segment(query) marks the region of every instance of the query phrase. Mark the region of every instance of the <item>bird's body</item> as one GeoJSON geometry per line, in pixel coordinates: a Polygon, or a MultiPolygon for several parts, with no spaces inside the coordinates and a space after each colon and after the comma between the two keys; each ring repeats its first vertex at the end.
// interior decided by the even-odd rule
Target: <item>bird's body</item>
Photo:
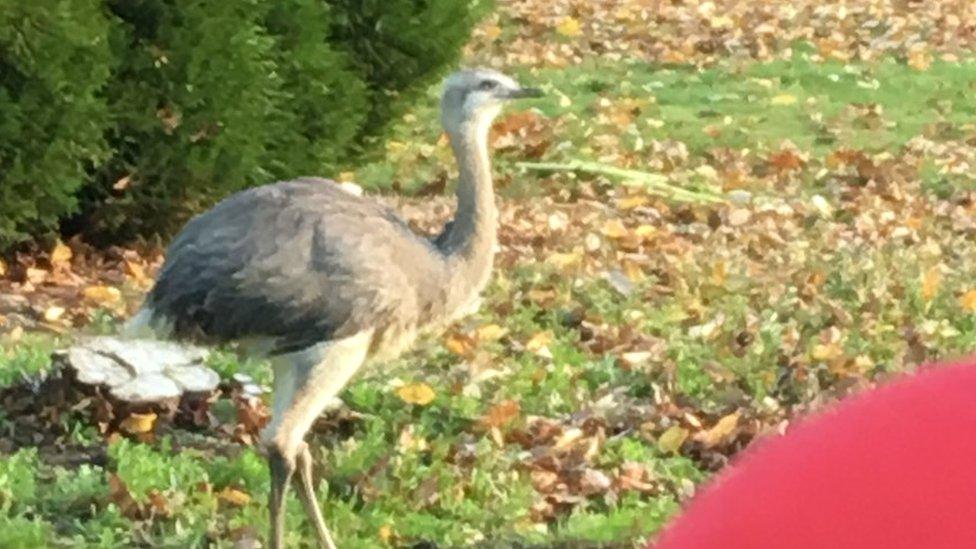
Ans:
{"type": "MultiPolygon", "coordinates": [[[[145,311],[167,320],[166,330],[178,338],[209,342],[245,341],[275,356],[373,329],[369,355],[384,359],[399,353],[435,320],[450,320],[476,296],[484,281],[453,286],[449,258],[431,240],[415,234],[392,210],[377,202],[349,193],[330,180],[307,178],[259,187],[235,194],[190,222],[168,250],[167,260],[146,302],[145,311]]],[[[490,264],[491,249],[483,252],[490,264]]]]}
{"type": "Polygon", "coordinates": [[[311,473],[311,455],[303,439],[311,424],[367,360],[392,358],[408,347],[420,333],[437,330],[472,309],[489,278],[496,241],[497,220],[487,143],[489,126],[505,100],[538,95],[538,91],[519,87],[514,80],[492,70],[458,71],[446,81],[441,106],[443,124],[450,138],[460,172],[456,216],[435,239],[419,236],[388,207],[346,191],[327,179],[307,178],[281,182],[237,193],[189,222],[168,249],[165,264],[142,309],[126,328],[129,335],[142,335],[149,329],[157,335],[213,343],[238,342],[271,357],[275,375],[273,416],[262,437],[268,452],[272,486],[269,502],[271,518],[271,547],[280,548],[284,542],[284,499],[289,481],[297,470],[301,497],[322,547],[335,547],[318,505],[311,473]]]}

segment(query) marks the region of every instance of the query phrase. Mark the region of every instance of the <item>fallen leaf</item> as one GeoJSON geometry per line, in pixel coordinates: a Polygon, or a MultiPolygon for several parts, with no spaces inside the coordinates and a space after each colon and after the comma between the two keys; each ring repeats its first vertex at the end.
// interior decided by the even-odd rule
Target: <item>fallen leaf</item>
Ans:
{"type": "Polygon", "coordinates": [[[235,488],[226,487],[217,494],[218,499],[234,506],[241,507],[246,506],[251,500],[251,496],[245,492],[242,491],[235,488]]]}
{"type": "Polygon", "coordinates": [[[145,269],[140,264],[127,259],[124,263],[126,274],[132,278],[139,286],[145,286],[153,281],[146,275],[145,269]]]}
{"type": "Polygon", "coordinates": [[[735,432],[741,414],[737,411],[721,418],[714,426],[707,430],[696,433],[692,440],[702,443],[707,448],[712,448],[726,442],[729,437],[735,432]]]}
{"type": "Polygon", "coordinates": [[[492,24],[484,28],[484,33],[486,37],[490,40],[494,40],[501,36],[502,30],[500,26],[496,24],[492,24]]]}
{"type": "Polygon", "coordinates": [[[576,252],[560,253],[556,252],[549,255],[546,259],[546,263],[551,265],[559,269],[564,269],[577,264],[582,260],[582,255],[576,252]]]}
{"type": "Polygon", "coordinates": [[[773,105],[783,106],[795,104],[797,101],[797,97],[793,95],[789,94],[780,94],[773,97],[769,102],[773,105]]]}
{"type": "Polygon", "coordinates": [[[924,301],[928,302],[932,300],[938,292],[941,282],[941,271],[938,265],[931,267],[923,276],[921,287],[922,296],[924,301]]]}
{"type": "Polygon", "coordinates": [[[929,52],[922,49],[916,49],[908,53],[908,60],[907,64],[912,68],[918,71],[923,72],[929,69],[933,61],[933,57],[929,52]]]}
{"type": "Polygon", "coordinates": [[[7,273],[7,266],[5,262],[1,259],[0,260],[0,277],[5,276],[7,273]]]}
{"type": "Polygon", "coordinates": [[[552,333],[545,331],[543,332],[539,332],[533,335],[525,344],[526,350],[536,354],[539,354],[544,352],[548,352],[548,346],[552,341],[552,333]]]}
{"type": "Polygon", "coordinates": [[[580,490],[587,495],[593,495],[605,492],[611,487],[612,481],[606,474],[599,470],[591,468],[587,468],[584,472],[580,481],[580,490]]]}
{"type": "Polygon", "coordinates": [[[83,289],[83,294],[86,299],[102,306],[114,305],[120,303],[122,298],[121,293],[117,288],[106,286],[90,286],[83,289]]]}
{"type": "Polygon", "coordinates": [[[536,470],[531,472],[530,476],[530,480],[534,489],[539,492],[544,494],[553,492],[557,485],[559,479],[558,475],[554,472],[546,470],[536,470]]]}
{"type": "Polygon", "coordinates": [[[581,34],[581,25],[579,21],[572,17],[564,17],[556,27],[556,31],[561,35],[568,37],[574,37],[581,34]]]}
{"type": "Polygon", "coordinates": [[[58,306],[54,305],[49,307],[45,310],[43,315],[44,319],[48,322],[55,322],[63,316],[66,311],[63,307],[58,306]]]}
{"type": "Polygon", "coordinates": [[[553,446],[553,449],[559,451],[567,449],[569,447],[584,436],[583,431],[577,427],[573,427],[566,430],[556,441],[553,446]]]}
{"type": "Polygon", "coordinates": [[[506,400],[491,407],[487,413],[481,419],[481,423],[486,426],[491,427],[501,427],[507,424],[517,417],[520,411],[520,405],[518,401],[514,400],[506,400]]]}
{"type": "Polygon", "coordinates": [[[617,202],[617,207],[622,210],[630,210],[645,205],[648,201],[647,197],[642,195],[635,195],[619,199],[617,202]]]}
{"type": "Polygon", "coordinates": [[[118,191],[122,191],[128,188],[131,182],[131,175],[127,175],[117,180],[112,186],[113,190],[118,191]]]}
{"type": "Polygon", "coordinates": [[[496,341],[507,334],[508,330],[496,324],[490,324],[479,327],[475,332],[476,336],[479,341],[496,341]]]}
{"type": "Polygon", "coordinates": [[[969,312],[976,312],[976,288],[968,291],[960,297],[960,303],[963,309],[969,312]]]}
{"type": "Polygon", "coordinates": [[[129,519],[138,520],[145,518],[146,512],[133,497],[126,484],[117,474],[113,473],[108,477],[109,493],[109,498],[111,502],[117,506],[121,514],[129,519]]]}
{"type": "Polygon", "coordinates": [[[444,339],[444,346],[455,355],[465,357],[470,355],[474,348],[474,341],[470,336],[456,332],[452,332],[444,339]]]}
{"type": "Polygon", "coordinates": [[[393,528],[389,525],[384,525],[379,528],[378,535],[381,541],[385,543],[390,543],[394,535],[393,528]]]}
{"type": "Polygon", "coordinates": [[[623,238],[629,235],[629,231],[628,230],[619,219],[611,219],[606,222],[601,229],[602,234],[610,238],[615,239],[623,238]]]}
{"type": "Polygon", "coordinates": [[[673,425],[661,434],[657,440],[657,444],[660,451],[666,453],[678,453],[681,447],[687,439],[689,435],[688,430],[678,425],[673,425]]]}
{"type": "Polygon", "coordinates": [[[132,413],[121,422],[119,427],[124,432],[132,435],[147,433],[153,430],[157,416],[155,413],[150,412],[144,414],[136,413],[132,413]]]}
{"type": "Polygon", "coordinates": [[[64,266],[69,263],[73,255],[71,248],[60,241],[58,241],[50,253],[50,261],[53,266],[64,266]]]}
{"type": "Polygon", "coordinates": [[[838,343],[834,342],[831,343],[815,345],[811,353],[812,357],[816,360],[821,361],[832,361],[844,356],[844,350],[838,343]]]}
{"type": "Polygon", "coordinates": [[[424,406],[432,402],[435,398],[436,394],[432,387],[425,383],[421,382],[404,384],[395,391],[398,397],[406,403],[424,406]]]}
{"type": "Polygon", "coordinates": [[[157,490],[152,490],[148,495],[148,501],[153,515],[165,518],[171,514],[171,510],[167,498],[157,490]]]}

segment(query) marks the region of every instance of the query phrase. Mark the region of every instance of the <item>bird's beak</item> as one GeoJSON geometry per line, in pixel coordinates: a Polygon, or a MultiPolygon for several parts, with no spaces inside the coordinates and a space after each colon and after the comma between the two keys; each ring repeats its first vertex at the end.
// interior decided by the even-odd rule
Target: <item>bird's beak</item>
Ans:
{"type": "Polygon", "coordinates": [[[541,97],[545,94],[541,89],[537,88],[518,88],[520,89],[513,90],[509,92],[508,96],[510,99],[529,98],[536,98],[541,97]]]}

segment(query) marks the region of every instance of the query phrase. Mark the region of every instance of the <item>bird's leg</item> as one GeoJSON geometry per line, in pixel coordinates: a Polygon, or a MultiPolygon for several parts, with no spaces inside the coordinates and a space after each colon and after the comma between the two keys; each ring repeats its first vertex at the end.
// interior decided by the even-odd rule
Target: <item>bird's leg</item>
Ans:
{"type": "Polygon", "coordinates": [[[365,361],[372,339],[372,330],[366,330],[350,337],[321,343],[298,352],[277,356],[273,362],[275,374],[274,414],[263,434],[264,443],[268,447],[272,479],[271,508],[271,547],[280,549],[283,536],[283,519],[284,497],[287,484],[297,464],[302,488],[300,492],[307,511],[315,525],[320,543],[327,549],[335,548],[316,501],[311,475],[311,456],[303,439],[314,421],[352,377],[365,361]]]}
{"type": "Polygon", "coordinates": [[[272,549],[283,549],[284,523],[286,494],[289,483],[295,469],[295,459],[284,454],[276,448],[269,447],[269,465],[271,481],[271,490],[269,500],[270,522],[270,531],[269,542],[272,549]]]}
{"type": "Polygon", "coordinates": [[[300,484],[299,495],[309,518],[315,526],[317,539],[320,547],[327,549],[337,549],[324,520],[316,498],[312,474],[312,457],[307,445],[304,441],[296,458],[296,464],[298,469],[300,484]]]}

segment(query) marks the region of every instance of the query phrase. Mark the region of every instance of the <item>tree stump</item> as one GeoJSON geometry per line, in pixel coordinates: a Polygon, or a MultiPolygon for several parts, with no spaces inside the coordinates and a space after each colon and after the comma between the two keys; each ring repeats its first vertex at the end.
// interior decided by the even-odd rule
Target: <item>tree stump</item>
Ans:
{"type": "MultiPolygon", "coordinates": [[[[217,397],[220,380],[219,374],[204,364],[209,352],[204,348],[179,343],[147,339],[130,339],[113,336],[101,336],[84,339],[67,349],[56,352],[53,357],[56,368],[74,390],[96,397],[95,416],[104,429],[115,430],[123,420],[135,414],[152,414],[172,420],[178,412],[187,412],[186,417],[203,419],[197,411],[205,413],[209,403],[217,397]]],[[[127,430],[127,424],[122,424],[122,430],[127,430]]]]}
{"type": "Polygon", "coordinates": [[[60,366],[71,372],[77,382],[91,386],[104,386],[114,399],[134,405],[153,405],[178,400],[184,396],[208,393],[216,389],[220,381],[219,375],[204,364],[209,352],[203,348],[165,341],[142,339],[125,339],[113,336],[103,336],[84,340],[66,350],[56,353],[55,358],[60,366]]]}

